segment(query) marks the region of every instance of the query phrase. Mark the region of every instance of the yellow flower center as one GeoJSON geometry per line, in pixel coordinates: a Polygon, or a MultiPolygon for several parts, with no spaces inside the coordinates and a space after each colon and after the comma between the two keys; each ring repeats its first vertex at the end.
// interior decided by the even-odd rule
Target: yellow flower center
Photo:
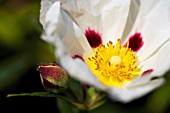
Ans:
{"type": "Polygon", "coordinates": [[[107,44],[107,46],[103,45],[101,45],[93,51],[95,52],[86,58],[85,57],[85,61],[88,65],[93,73],[103,84],[107,86],[122,87],[125,83],[129,82],[133,79],[141,74],[141,70],[138,66],[138,59],[134,52],[128,47],[128,43],[126,47],[124,46],[121,47],[121,44],[120,39],[118,39],[116,45],[114,46],[110,40],[107,44]]]}

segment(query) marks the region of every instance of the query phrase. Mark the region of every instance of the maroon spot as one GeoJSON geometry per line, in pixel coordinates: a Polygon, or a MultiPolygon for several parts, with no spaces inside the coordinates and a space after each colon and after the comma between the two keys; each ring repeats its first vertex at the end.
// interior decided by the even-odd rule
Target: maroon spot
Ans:
{"type": "Polygon", "coordinates": [[[78,58],[81,59],[83,61],[84,61],[83,57],[77,54],[75,54],[75,55],[71,57],[74,59],[78,58]]]}
{"type": "Polygon", "coordinates": [[[145,71],[142,73],[142,76],[148,73],[150,73],[154,71],[153,69],[149,69],[145,71]]]}
{"type": "Polygon", "coordinates": [[[123,46],[127,46],[128,41],[129,42],[129,48],[130,48],[135,52],[136,52],[142,47],[144,43],[142,39],[141,33],[137,32],[135,34],[131,36],[126,44],[123,46]]]}
{"type": "Polygon", "coordinates": [[[95,48],[102,44],[102,41],[101,34],[100,34],[94,30],[90,29],[89,27],[85,32],[85,35],[89,43],[92,48],[95,48]]]}

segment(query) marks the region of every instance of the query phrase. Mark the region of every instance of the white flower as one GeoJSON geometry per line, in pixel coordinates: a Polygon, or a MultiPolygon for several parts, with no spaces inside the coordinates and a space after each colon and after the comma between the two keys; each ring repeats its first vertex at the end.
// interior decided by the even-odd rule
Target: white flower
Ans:
{"type": "Polygon", "coordinates": [[[170,53],[170,1],[168,0],[151,1],[145,0],[69,0],[42,0],[41,5],[40,20],[45,30],[42,38],[48,42],[56,46],[56,57],[59,59],[62,66],[70,75],[76,79],[84,82],[108,93],[111,98],[117,101],[125,102],[129,102],[134,99],[138,98],[148,93],[163,84],[164,80],[162,77],[170,68],[170,59],[169,61],[170,53]],[[81,56],[85,61],[78,57],[73,59],[72,58],[77,55],[81,56]],[[127,59],[133,56],[134,64],[132,61],[127,59]],[[119,54],[123,52],[127,53],[123,56],[119,54]],[[107,47],[103,50],[102,45],[107,47]],[[110,51],[114,51],[115,53],[110,54],[110,51]],[[109,44],[112,49],[108,49],[109,44]],[[100,62],[101,57],[104,61],[100,62]],[[87,59],[95,59],[92,61],[87,59]],[[107,66],[111,64],[111,67],[107,66]]]}

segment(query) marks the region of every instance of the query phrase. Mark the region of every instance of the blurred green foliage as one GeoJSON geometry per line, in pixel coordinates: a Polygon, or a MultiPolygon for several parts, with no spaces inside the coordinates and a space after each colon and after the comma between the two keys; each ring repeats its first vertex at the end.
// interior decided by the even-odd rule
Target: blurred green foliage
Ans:
{"type": "MultiPolygon", "coordinates": [[[[0,0],[0,92],[4,92],[10,90],[14,90],[20,80],[21,76],[22,76],[31,68],[37,68],[38,64],[43,63],[48,63],[56,60],[53,51],[54,47],[50,45],[41,40],[40,37],[43,31],[43,29],[39,21],[40,0],[0,0]]],[[[170,112],[170,81],[170,72],[165,75],[166,81],[164,85],[140,99],[127,104],[123,104],[115,102],[109,100],[102,106],[97,109],[90,111],[90,113],[166,113],[170,112]]],[[[58,106],[62,106],[59,111],[68,112],[69,113],[70,106],[66,103],[61,100],[58,101],[58,106]]]]}
{"type": "Polygon", "coordinates": [[[43,31],[41,24],[39,22],[39,18],[40,0],[9,0],[1,2],[0,7],[0,51],[1,49],[0,56],[0,91],[8,90],[14,88],[10,86],[12,86],[18,82],[19,82],[19,78],[27,71],[31,68],[34,67],[36,68],[40,63],[48,63],[54,61],[55,61],[55,59],[53,51],[53,47],[48,44],[44,42],[40,39],[40,36],[43,31]]]}

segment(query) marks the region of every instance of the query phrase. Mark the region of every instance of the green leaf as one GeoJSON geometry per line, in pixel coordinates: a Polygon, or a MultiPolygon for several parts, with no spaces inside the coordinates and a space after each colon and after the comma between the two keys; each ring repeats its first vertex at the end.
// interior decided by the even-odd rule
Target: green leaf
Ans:
{"type": "Polygon", "coordinates": [[[74,106],[73,106],[69,103],[61,99],[57,98],[56,100],[58,108],[60,112],[61,113],[78,113],[79,110],[74,106]]]}
{"type": "Polygon", "coordinates": [[[106,102],[105,102],[100,106],[95,109],[90,110],[89,113],[122,113],[122,110],[120,110],[124,108],[122,108],[118,105],[108,99],[106,102]]]}
{"type": "Polygon", "coordinates": [[[51,94],[47,92],[34,92],[32,93],[27,93],[13,94],[8,94],[7,97],[20,96],[33,96],[46,97],[56,97],[56,95],[55,94],[51,94]]]}
{"type": "Polygon", "coordinates": [[[46,92],[35,92],[31,93],[27,93],[13,94],[8,94],[7,97],[21,96],[32,96],[45,97],[52,97],[61,99],[73,105],[79,109],[84,109],[84,105],[83,105],[79,103],[74,102],[68,98],[65,97],[60,95],[53,94],[46,92]]]}

